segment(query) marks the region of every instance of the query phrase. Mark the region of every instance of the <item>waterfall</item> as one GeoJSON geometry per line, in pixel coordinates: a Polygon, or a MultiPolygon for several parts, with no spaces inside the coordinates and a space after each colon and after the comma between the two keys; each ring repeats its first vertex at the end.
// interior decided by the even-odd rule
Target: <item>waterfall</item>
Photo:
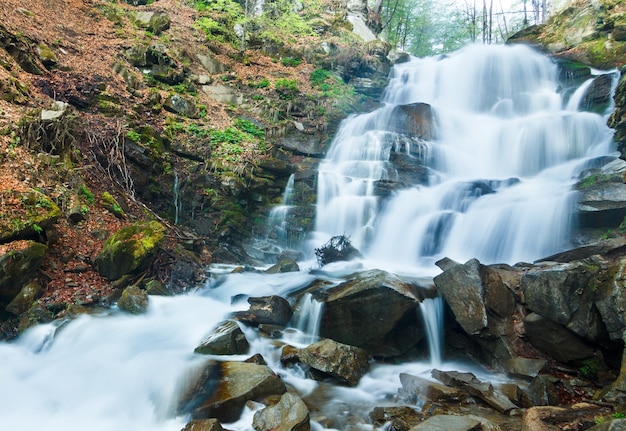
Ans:
{"type": "Polygon", "coordinates": [[[290,246],[290,240],[287,228],[287,218],[289,211],[293,206],[295,174],[291,174],[289,178],[282,196],[281,204],[273,207],[270,213],[268,223],[269,229],[269,236],[275,236],[276,240],[279,245],[290,246]]]}
{"type": "Polygon", "coordinates": [[[315,242],[341,234],[350,236],[352,243],[374,261],[390,268],[432,268],[435,261],[445,256],[460,261],[475,257],[486,263],[530,261],[567,249],[576,197],[572,187],[588,159],[611,153],[612,133],[602,115],[576,111],[579,93],[572,97],[569,106],[560,90],[557,64],[526,46],[470,46],[448,56],[416,59],[394,66],[383,99],[383,106],[374,112],[350,117],[343,122],[319,170],[315,242]],[[428,175],[410,184],[397,180],[402,176],[393,162],[399,141],[419,143],[419,155],[412,155],[407,163],[427,171],[428,175]],[[398,117],[402,111],[417,105],[430,107],[432,117],[398,117]],[[380,184],[394,184],[393,191],[386,196],[376,192],[380,184]]]}
{"type": "Polygon", "coordinates": [[[173,187],[174,203],[173,201],[175,211],[175,215],[174,224],[178,224],[179,217],[179,213],[182,208],[182,203],[179,196],[180,190],[179,177],[177,171],[174,171],[174,183],[173,187]]]}
{"type": "MultiPolygon", "coordinates": [[[[381,108],[374,111],[345,119],[319,169],[316,226],[309,243],[324,244],[331,236],[345,234],[367,256],[363,261],[325,266],[322,270],[297,272],[273,274],[257,272],[231,273],[232,267],[208,268],[215,278],[196,291],[171,297],[150,296],[148,312],[139,316],[124,314],[114,306],[103,315],[94,314],[32,327],[10,342],[0,340],[0,378],[5,395],[0,403],[0,430],[180,431],[191,418],[176,410],[183,380],[208,357],[192,353],[202,339],[222,321],[247,308],[246,297],[278,295],[291,300],[314,286],[322,290],[346,281],[348,276],[366,267],[404,270],[415,280],[431,280],[436,268],[432,263],[443,256],[462,262],[474,256],[486,263],[537,259],[567,247],[575,201],[574,183],[589,161],[612,152],[612,133],[602,115],[577,110],[585,91],[572,91],[569,98],[559,92],[557,65],[525,46],[471,46],[445,57],[416,59],[394,66],[381,108]]],[[[310,404],[311,429],[374,429],[368,424],[353,423],[355,418],[366,418],[374,406],[389,405],[398,394],[400,373],[429,376],[431,369],[444,361],[442,334],[443,299],[425,299],[419,308],[428,341],[431,361],[374,361],[356,388],[317,382],[307,376],[301,367],[287,367],[280,363],[283,344],[291,342],[288,327],[282,340],[261,335],[255,328],[243,328],[251,346],[249,355],[260,352],[272,370],[310,404]]],[[[305,336],[293,342],[305,344],[316,340],[323,304],[304,294],[293,327],[305,336]]],[[[252,429],[252,410],[261,406],[250,402],[240,420],[223,428],[244,431],[252,429]]],[[[292,207],[294,181],[291,177],[280,206],[292,207]]],[[[174,173],[174,201],[176,222],[180,212],[179,177],[174,173]]],[[[472,366],[454,362],[454,370],[478,372],[472,366]]],[[[243,361],[246,355],[208,358],[243,361]]],[[[275,215],[281,227],[288,213],[275,215]]]]}
{"type": "Polygon", "coordinates": [[[439,367],[443,360],[443,329],[444,303],[441,297],[427,298],[420,303],[420,309],[426,333],[430,356],[430,363],[433,368],[439,367]]]}

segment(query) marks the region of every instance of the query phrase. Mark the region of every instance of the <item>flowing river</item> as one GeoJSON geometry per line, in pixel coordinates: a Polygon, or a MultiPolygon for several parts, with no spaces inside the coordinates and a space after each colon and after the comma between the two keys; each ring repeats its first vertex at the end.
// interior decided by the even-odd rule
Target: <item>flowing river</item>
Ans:
{"type": "MultiPolygon", "coordinates": [[[[226,274],[228,268],[210,268],[212,279],[197,291],[174,297],[151,297],[148,313],[134,317],[112,309],[99,315],[84,315],[73,320],[34,327],[13,341],[0,343],[0,430],[179,431],[189,419],[176,413],[177,394],[187,374],[205,358],[192,352],[204,336],[232,312],[249,308],[247,303],[232,298],[289,294],[320,278],[338,284],[344,275],[363,268],[383,268],[409,277],[428,279],[438,272],[433,262],[445,256],[461,262],[476,256],[484,263],[530,261],[568,248],[576,196],[573,186],[581,173],[593,159],[612,154],[612,131],[606,125],[606,116],[577,110],[583,93],[559,83],[557,64],[524,46],[471,46],[445,57],[417,59],[395,66],[380,108],[374,112],[348,117],[342,124],[319,171],[316,229],[301,246],[310,252],[299,273],[270,275],[254,273],[226,274]],[[392,151],[400,151],[398,134],[390,128],[397,106],[422,102],[431,106],[436,130],[432,137],[401,141],[407,156],[426,169],[426,180],[392,191],[384,200],[376,194],[376,182],[396,179],[397,173],[391,161],[392,151]],[[323,273],[318,272],[310,250],[341,234],[348,235],[365,256],[360,262],[332,265],[323,273]]],[[[463,370],[471,365],[451,364],[441,354],[441,301],[433,300],[424,304],[422,313],[428,320],[431,359],[395,365],[374,364],[356,388],[328,386],[307,378],[301,371],[281,367],[276,341],[261,337],[253,330],[244,328],[253,353],[261,353],[274,371],[320,411],[312,411],[312,429],[374,429],[370,424],[350,425],[353,416],[365,418],[372,406],[393,401],[400,386],[398,374],[402,372],[427,376],[434,365],[463,370]],[[321,416],[334,418],[324,423],[316,419],[321,416]]],[[[300,346],[315,339],[317,306],[310,302],[292,326],[287,342],[300,346]]],[[[239,422],[224,425],[231,430],[251,430],[253,408],[245,410],[239,422]]]]}

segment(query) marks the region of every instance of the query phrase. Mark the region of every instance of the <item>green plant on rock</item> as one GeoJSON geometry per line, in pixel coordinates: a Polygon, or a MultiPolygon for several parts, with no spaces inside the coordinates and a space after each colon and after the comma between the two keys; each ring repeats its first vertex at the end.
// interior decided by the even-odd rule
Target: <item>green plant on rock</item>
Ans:
{"type": "Polygon", "coordinates": [[[282,78],[275,81],[275,89],[279,94],[279,98],[286,100],[290,100],[294,99],[298,91],[297,81],[290,79],[282,78]]]}

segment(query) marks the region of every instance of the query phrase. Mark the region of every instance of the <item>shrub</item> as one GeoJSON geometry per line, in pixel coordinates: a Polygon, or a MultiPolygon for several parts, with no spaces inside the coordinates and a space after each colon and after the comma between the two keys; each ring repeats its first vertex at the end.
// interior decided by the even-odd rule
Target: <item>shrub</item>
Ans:
{"type": "Polygon", "coordinates": [[[352,245],[348,237],[344,235],[337,236],[333,236],[324,246],[315,249],[315,254],[317,258],[319,265],[323,266],[329,263],[353,259],[362,256],[360,252],[354,247],[352,245]]]}

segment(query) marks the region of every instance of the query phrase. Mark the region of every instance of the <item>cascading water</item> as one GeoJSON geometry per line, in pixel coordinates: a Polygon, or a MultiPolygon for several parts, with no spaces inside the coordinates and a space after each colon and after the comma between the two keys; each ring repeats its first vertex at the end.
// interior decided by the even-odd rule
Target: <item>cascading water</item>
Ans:
{"type": "Polygon", "coordinates": [[[269,236],[275,236],[278,244],[283,246],[292,247],[295,246],[290,243],[290,239],[286,227],[286,222],[289,211],[293,206],[295,174],[291,174],[288,179],[282,198],[281,204],[274,207],[270,213],[268,223],[270,233],[269,236]]]}
{"type": "Polygon", "coordinates": [[[460,261],[475,257],[486,263],[533,260],[567,248],[575,196],[572,187],[586,160],[610,153],[613,136],[603,116],[576,110],[582,93],[576,93],[567,100],[559,91],[557,64],[524,46],[469,47],[448,57],[418,59],[395,66],[383,99],[384,106],[373,113],[351,117],[344,122],[319,170],[317,239],[343,234],[378,264],[385,260],[389,268],[432,268],[433,262],[444,256],[460,261]],[[390,159],[403,136],[405,142],[412,142],[422,149],[412,162],[428,169],[426,180],[397,188],[384,202],[376,193],[376,183],[396,181],[398,173],[390,159]],[[411,127],[396,124],[399,109],[418,103],[429,104],[433,114],[432,127],[436,131],[425,138],[408,137],[411,127]]]}
{"type": "MultiPolygon", "coordinates": [[[[473,256],[490,262],[534,259],[561,249],[567,242],[570,206],[574,203],[572,185],[587,159],[611,152],[611,133],[601,115],[576,111],[584,92],[571,91],[566,98],[559,95],[555,64],[525,47],[469,47],[446,58],[417,59],[395,67],[381,108],[372,113],[351,117],[344,122],[320,168],[316,247],[333,235],[347,234],[368,255],[363,265],[382,268],[399,264],[415,278],[433,275],[433,261],[444,255],[460,261],[473,256]],[[410,112],[432,112],[432,131],[414,137],[396,120],[408,118],[399,107],[411,105],[410,112]],[[406,175],[393,163],[399,154],[411,163],[425,168],[406,175]],[[382,185],[397,184],[380,196],[382,185]]],[[[341,282],[354,268],[325,269],[325,273],[302,272],[272,275],[252,273],[223,275],[196,292],[174,297],[151,297],[147,314],[132,317],[113,309],[105,316],[83,316],[64,323],[57,322],[32,328],[12,342],[0,342],[0,379],[4,395],[0,404],[0,429],[62,431],[84,429],[92,430],[179,431],[190,418],[176,412],[177,389],[185,375],[205,358],[192,353],[200,341],[232,312],[248,308],[246,302],[231,300],[240,296],[288,295],[302,290],[326,275],[325,285],[341,282]]],[[[420,309],[427,330],[434,328],[428,340],[432,361],[404,363],[400,365],[374,364],[355,388],[324,386],[311,414],[313,430],[327,429],[314,418],[335,417],[334,429],[374,429],[368,425],[350,425],[359,412],[364,418],[374,405],[388,401],[399,391],[398,373],[426,374],[441,361],[441,299],[426,299],[420,309]]],[[[271,368],[308,401],[319,385],[299,370],[286,368],[280,364],[280,345],[245,327],[252,353],[261,353],[271,368]]],[[[314,312],[322,305],[305,296],[300,303],[312,310],[299,328],[313,340],[316,335],[314,312]]],[[[228,429],[243,431],[252,429],[249,410],[238,422],[224,425],[228,429]]]]}

